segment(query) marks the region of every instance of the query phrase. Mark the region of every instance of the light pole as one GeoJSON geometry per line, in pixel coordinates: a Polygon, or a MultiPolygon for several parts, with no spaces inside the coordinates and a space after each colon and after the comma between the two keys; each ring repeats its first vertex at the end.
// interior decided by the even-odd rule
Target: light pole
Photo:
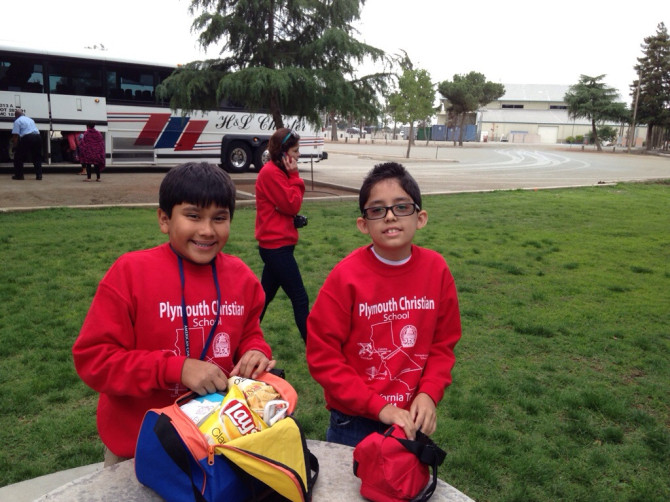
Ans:
{"type": "Polygon", "coordinates": [[[638,105],[640,90],[641,79],[641,75],[642,74],[638,73],[638,79],[637,84],[636,95],[634,105],[633,117],[632,119],[631,128],[629,131],[629,137],[627,153],[630,153],[631,149],[631,144],[634,138],[635,125],[638,105]]]}

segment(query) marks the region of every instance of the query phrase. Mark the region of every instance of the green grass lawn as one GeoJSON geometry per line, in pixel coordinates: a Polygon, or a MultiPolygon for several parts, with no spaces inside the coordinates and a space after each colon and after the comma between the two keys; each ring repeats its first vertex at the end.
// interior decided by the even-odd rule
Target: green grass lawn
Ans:
{"type": "MultiPolygon", "coordinates": [[[[463,326],[452,384],[438,408],[438,428],[433,438],[449,453],[439,476],[478,501],[670,501],[670,183],[651,183],[540,191],[513,191],[424,197],[429,224],[417,234],[416,243],[439,251],[446,257],[458,286],[463,326]]],[[[0,486],[59,470],[101,461],[103,452],[95,427],[96,394],[81,382],[73,369],[71,349],[100,278],[121,253],[162,243],[154,209],[58,209],[0,215],[0,486]]],[[[307,202],[302,211],[310,218],[295,252],[312,302],[331,267],[353,249],[369,241],[355,229],[356,202],[307,202]]],[[[297,416],[310,438],[323,440],[328,418],[320,387],[310,378],[288,299],[280,292],[262,324],[278,362],[300,394],[297,416]]],[[[253,236],[254,208],[239,208],[234,217],[231,240],[224,251],[241,256],[258,275],[262,267],[253,236]]]]}

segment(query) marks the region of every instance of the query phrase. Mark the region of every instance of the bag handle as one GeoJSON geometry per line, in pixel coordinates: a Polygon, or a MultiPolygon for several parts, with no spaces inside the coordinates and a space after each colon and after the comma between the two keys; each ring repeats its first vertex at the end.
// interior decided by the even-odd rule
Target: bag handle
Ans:
{"type": "Polygon", "coordinates": [[[314,485],[315,485],[318,478],[319,470],[319,463],[317,458],[312,452],[308,450],[310,463],[310,473],[308,473],[307,493],[311,495],[313,492],[314,485]]]}
{"type": "Polygon", "coordinates": [[[194,483],[188,455],[187,451],[178,434],[172,425],[170,417],[161,412],[154,427],[154,431],[158,439],[165,451],[177,466],[181,468],[188,477],[191,482],[195,502],[208,502],[194,483]]]}
{"type": "Polygon", "coordinates": [[[446,457],[446,452],[438,446],[426,435],[418,430],[416,434],[416,440],[403,439],[390,435],[394,428],[392,427],[383,434],[387,437],[392,437],[402,444],[406,449],[412,453],[423,463],[432,467],[432,480],[429,486],[423,493],[420,498],[416,498],[413,502],[426,502],[433,494],[437,485],[437,467],[442,464],[446,457]]]}

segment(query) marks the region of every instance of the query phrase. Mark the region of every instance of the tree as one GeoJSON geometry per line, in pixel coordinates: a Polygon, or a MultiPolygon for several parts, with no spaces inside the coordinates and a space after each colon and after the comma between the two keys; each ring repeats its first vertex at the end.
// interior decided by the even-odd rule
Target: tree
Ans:
{"type": "Polygon", "coordinates": [[[564,98],[568,106],[568,113],[570,118],[585,118],[591,121],[592,128],[590,137],[596,145],[598,152],[603,150],[598,136],[597,125],[607,120],[623,122],[628,120],[629,113],[624,104],[617,101],[618,93],[614,88],[608,87],[601,81],[606,75],[593,76],[581,75],[578,83],[570,87],[564,98]]]}
{"type": "Polygon", "coordinates": [[[480,73],[472,71],[466,75],[454,75],[453,81],[443,81],[438,86],[438,90],[443,97],[448,101],[447,111],[452,113],[460,118],[460,123],[459,146],[463,146],[463,129],[465,118],[467,114],[475,111],[489,103],[499,98],[504,94],[505,90],[502,84],[486,81],[486,77],[480,73]]]}
{"type": "MultiPolygon", "coordinates": [[[[637,58],[638,62],[634,67],[639,77],[639,97],[636,104],[637,110],[636,117],[639,122],[648,124],[647,131],[646,146],[648,150],[663,142],[663,134],[656,134],[657,130],[664,129],[666,137],[670,128],[670,37],[664,23],[660,23],[654,36],[646,37],[642,46],[644,56],[637,58]]],[[[637,94],[638,79],[631,86],[632,94],[637,94]]]]}
{"type": "Polygon", "coordinates": [[[307,0],[299,2],[292,0],[191,0],[189,11],[193,15],[199,12],[192,25],[193,31],[200,31],[198,41],[203,48],[221,43],[221,58],[192,62],[175,71],[158,89],[159,96],[169,100],[170,106],[188,111],[212,109],[222,104],[234,104],[249,109],[269,109],[276,128],[284,126],[282,114],[295,115],[317,124],[321,123],[321,112],[345,110],[368,98],[370,89],[384,84],[383,78],[374,77],[353,79],[357,66],[367,58],[377,61],[385,52],[356,40],[351,23],[359,18],[364,0],[307,0]]]}
{"type": "Polygon", "coordinates": [[[347,81],[341,81],[341,76],[333,75],[333,80],[327,84],[328,102],[325,106],[331,125],[331,139],[337,142],[337,126],[338,118],[344,118],[360,126],[374,121],[381,115],[382,110],[378,95],[384,92],[387,81],[391,77],[387,74],[379,73],[347,81]]]}
{"type": "Polygon", "coordinates": [[[403,69],[403,73],[398,79],[398,90],[390,95],[388,101],[388,109],[396,122],[409,123],[410,127],[406,156],[408,159],[414,136],[414,121],[430,118],[434,113],[435,89],[428,72],[423,69],[414,69],[406,53],[400,64],[403,69]]]}

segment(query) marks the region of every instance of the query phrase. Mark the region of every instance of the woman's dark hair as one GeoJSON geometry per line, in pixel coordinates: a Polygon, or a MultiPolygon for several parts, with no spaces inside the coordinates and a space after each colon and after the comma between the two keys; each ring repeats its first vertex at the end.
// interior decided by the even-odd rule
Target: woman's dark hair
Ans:
{"type": "Polygon", "coordinates": [[[236,189],[233,182],[227,173],[217,166],[206,162],[198,163],[193,162],[179,165],[171,169],[166,175],[161,183],[159,190],[159,207],[171,218],[173,206],[183,203],[187,203],[206,208],[213,204],[219,207],[228,208],[231,220],[234,214],[236,189]]]}
{"type": "Polygon", "coordinates": [[[95,128],[95,123],[87,123],[86,126],[88,129],[92,129],[95,128]]]}
{"type": "Polygon", "coordinates": [[[268,144],[268,150],[272,161],[279,167],[283,169],[283,165],[281,160],[284,153],[299,143],[300,137],[296,132],[291,129],[285,128],[279,128],[271,137],[268,144]]]}
{"type": "Polygon", "coordinates": [[[359,207],[362,214],[369,197],[373,186],[381,181],[389,179],[396,179],[402,188],[411,198],[413,202],[421,208],[422,204],[420,188],[415,180],[401,164],[394,162],[389,162],[375,165],[373,169],[369,171],[364,180],[359,193],[359,207]]]}

